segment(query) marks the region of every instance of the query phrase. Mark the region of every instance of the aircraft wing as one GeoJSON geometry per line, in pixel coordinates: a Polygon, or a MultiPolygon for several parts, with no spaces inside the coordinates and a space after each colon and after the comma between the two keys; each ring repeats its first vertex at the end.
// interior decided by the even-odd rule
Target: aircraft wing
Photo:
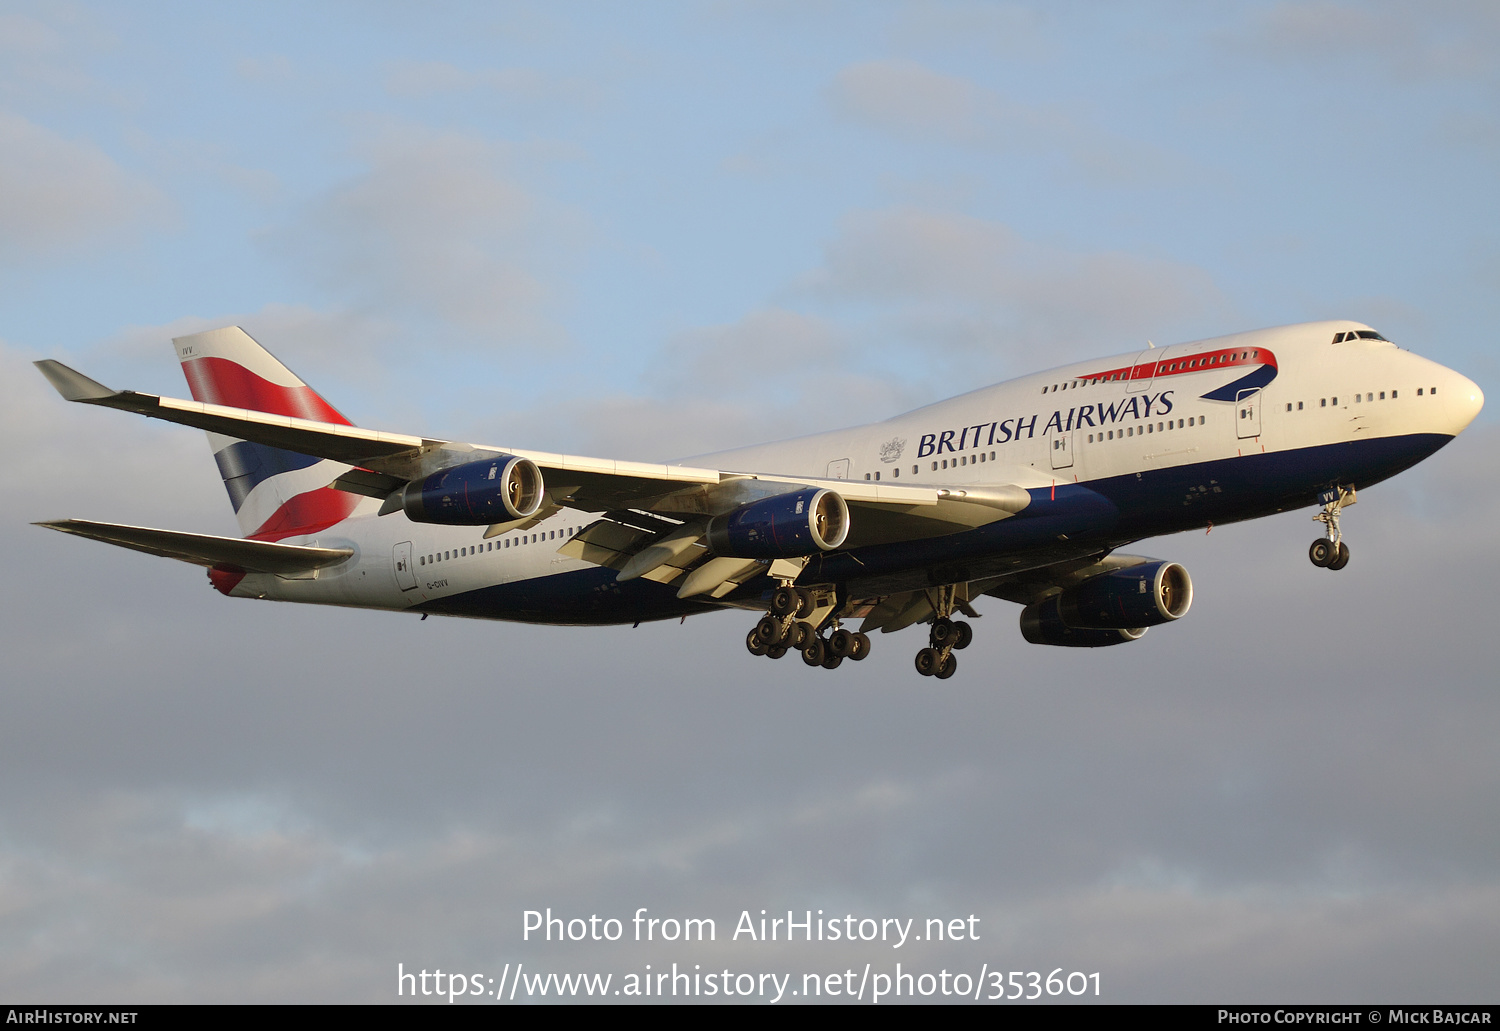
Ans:
{"type": "Polygon", "coordinates": [[[752,500],[805,486],[834,489],[851,507],[876,516],[853,521],[867,528],[855,536],[872,540],[905,539],[956,532],[1012,515],[1030,504],[1030,495],[1020,487],[955,490],[850,480],[833,480],[611,460],[482,445],[392,433],[110,388],[55,360],[36,361],[36,365],[66,400],[114,408],[354,466],[332,486],[356,493],[385,498],[406,483],[451,467],[502,454],[529,459],[542,469],[550,502],[593,512],[640,509],[686,517],[722,514],[752,500]]]}
{"type": "Polygon", "coordinates": [[[159,556],[207,567],[230,568],[245,572],[264,572],[288,577],[306,575],[322,567],[336,564],[350,558],[354,552],[349,548],[325,548],[300,546],[73,519],[37,522],[40,526],[159,556]]]}

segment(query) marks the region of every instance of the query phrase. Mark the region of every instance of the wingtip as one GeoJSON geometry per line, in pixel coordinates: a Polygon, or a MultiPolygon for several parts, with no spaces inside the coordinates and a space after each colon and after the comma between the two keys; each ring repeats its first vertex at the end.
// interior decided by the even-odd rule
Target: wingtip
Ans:
{"type": "Polygon", "coordinates": [[[82,374],[60,362],[49,359],[34,361],[35,365],[62,397],[67,400],[84,402],[99,400],[115,396],[118,392],[82,374]]]}
{"type": "Polygon", "coordinates": [[[79,525],[85,522],[77,519],[70,518],[52,520],[34,521],[31,525],[71,534],[77,534],[79,525]]]}

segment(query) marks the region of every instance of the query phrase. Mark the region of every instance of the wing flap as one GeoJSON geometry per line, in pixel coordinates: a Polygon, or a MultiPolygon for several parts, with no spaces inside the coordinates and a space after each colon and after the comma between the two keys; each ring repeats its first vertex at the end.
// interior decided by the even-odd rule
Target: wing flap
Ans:
{"type": "Polygon", "coordinates": [[[598,520],[571,538],[557,550],[559,554],[615,570],[622,569],[642,543],[654,536],[647,531],[608,520],[598,520]]]}
{"type": "Polygon", "coordinates": [[[309,547],[73,519],[40,522],[36,525],[142,552],[206,567],[227,567],[246,572],[263,572],[288,577],[302,575],[345,561],[354,554],[353,549],[309,547]]]}

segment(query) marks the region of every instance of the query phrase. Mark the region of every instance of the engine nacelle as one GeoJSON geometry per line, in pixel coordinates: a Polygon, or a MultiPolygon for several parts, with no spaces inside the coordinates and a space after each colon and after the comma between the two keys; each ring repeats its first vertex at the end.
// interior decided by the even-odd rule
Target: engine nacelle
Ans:
{"type": "Polygon", "coordinates": [[[1026,641],[1035,644],[1070,647],[1105,647],[1140,639],[1146,632],[1146,627],[1111,629],[1083,628],[1071,627],[1064,622],[1058,611],[1058,595],[1024,608],[1020,617],[1020,629],[1026,641]]]}
{"type": "Polygon", "coordinates": [[[707,538],[714,555],[752,559],[793,558],[838,548],[847,539],[850,523],[848,507],[840,495],[829,489],[810,489],[767,498],[747,504],[726,515],[716,517],[710,522],[707,538]]]}
{"type": "Polygon", "coordinates": [[[1067,626],[1077,629],[1121,629],[1147,627],[1175,620],[1186,614],[1192,602],[1192,582],[1186,570],[1175,562],[1157,562],[1138,565],[1094,576],[1057,596],[1057,613],[1067,626]]]}
{"type": "Polygon", "coordinates": [[[500,456],[449,468],[418,481],[411,481],[403,489],[401,497],[403,510],[414,522],[470,526],[487,525],[528,518],[541,508],[544,498],[544,483],[541,471],[531,460],[512,456],[500,456]]]}

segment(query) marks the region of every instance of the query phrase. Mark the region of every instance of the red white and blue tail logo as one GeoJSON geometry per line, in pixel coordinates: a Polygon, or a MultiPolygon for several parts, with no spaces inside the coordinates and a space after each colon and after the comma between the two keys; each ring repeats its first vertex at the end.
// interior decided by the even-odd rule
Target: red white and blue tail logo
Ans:
{"type": "MultiPolygon", "coordinates": [[[[362,498],[327,486],[349,467],[342,464],[209,432],[209,442],[245,537],[270,541],[315,534],[349,517],[362,498]]],[[[229,327],[177,338],[173,342],[193,397],[197,401],[344,425],[350,422],[239,327],[229,327]]]]}

